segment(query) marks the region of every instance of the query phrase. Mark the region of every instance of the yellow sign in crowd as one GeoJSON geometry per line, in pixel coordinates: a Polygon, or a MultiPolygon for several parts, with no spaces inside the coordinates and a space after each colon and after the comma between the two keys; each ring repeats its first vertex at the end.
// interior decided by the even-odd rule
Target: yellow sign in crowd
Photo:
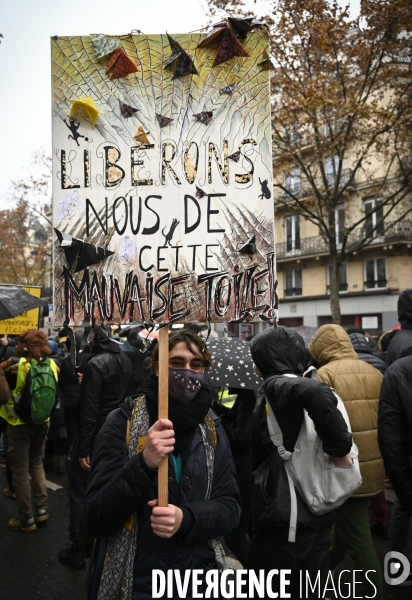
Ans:
{"type": "MultiPolygon", "coordinates": [[[[0,335],[8,334],[13,335],[19,335],[29,329],[38,329],[39,323],[39,307],[28,311],[19,316],[13,318],[0,321],[0,335]]],[[[42,287],[22,287],[23,290],[38,298],[40,298],[42,287]]]]}

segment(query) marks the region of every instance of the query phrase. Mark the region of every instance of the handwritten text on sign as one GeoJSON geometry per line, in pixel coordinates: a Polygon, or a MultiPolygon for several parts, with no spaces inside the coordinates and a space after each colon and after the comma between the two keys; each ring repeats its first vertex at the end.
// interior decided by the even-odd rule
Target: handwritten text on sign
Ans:
{"type": "Polygon", "coordinates": [[[269,81],[269,72],[258,67],[268,41],[264,30],[249,34],[244,44],[250,54],[248,58],[234,58],[212,68],[215,49],[196,47],[205,35],[197,34],[175,36],[193,58],[199,75],[189,75],[173,80],[171,71],[163,66],[171,54],[166,36],[130,36],[123,43],[123,49],[138,68],[137,73],[111,81],[105,74],[105,59],[97,60],[89,37],[61,38],[52,41],[53,95],[53,130],[54,224],[58,231],[111,253],[98,261],[84,259],[81,270],[69,262],[69,251],[56,239],[55,284],[55,323],[81,324],[85,320],[124,322],[131,320],[178,321],[231,321],[272,319],[275,302],[275,269],[273,239],[273,216],[269,81]],[[85,114],[80,113],[69,120],[70,100],[90,96],[100,113],[95,129],[85,114]],[[149,143],[136,143],[134,136],[141,127],[149,143]],[[130,117],[122,116],[121,102],[135,108],[130,117]],[[197,118],[204,110],[213,115],[207,125],[197,118]],[[159,126],[159,113],[173,120],[164,127],[159,126]],[[222,93],[227,85],[233,85],[233,94],[222,93]]]}

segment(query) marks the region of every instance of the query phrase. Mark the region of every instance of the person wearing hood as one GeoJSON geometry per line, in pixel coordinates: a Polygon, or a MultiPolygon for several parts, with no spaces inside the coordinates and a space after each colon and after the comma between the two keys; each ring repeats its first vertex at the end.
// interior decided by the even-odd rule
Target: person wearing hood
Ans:
{"type": "Polygon", "coordinates": [[[398,333],[399,329],[392,329],[382,333],[378,340],[377,345],[378,350],[374,351],[375,356],[376,356],[385,362],[385,367],[387,363],[387,352],[389,345],[393,338],[398,333]]]}
{"type": "Polygon", "coordinates": [[[363,333],[359,332],[354,332],[349,334],[349,335],[353,348],[357,354],[359,359],[373,366],[383,374],[386,370],[386,366],[385,362],[375,355],[370,348],[370,344],[368,340],[363,333]]]}
{"type": "Polygon", "coordinates": [[[144,379],[143,372],[143,362],[146,357],[144,344],[142,339],[139,335],[137,328],[131,328],[127,334],[127,340],[132,347],[132,351],[125,351],[125,353],[131,362],[133,370],[133,395],[138,394],[144,379]]]}
{"type": "MultiPolygon", "coordinates": [[[[90,478],[85,503],[84,524],[97,539],[93,573],[87,600],[124,597],[133,600],[150,600],[155,596],[152,589],[152,571],[156,569],[169,574],[173,568],[187,584],[186,600],[196,597],[189,570],[197,569],[197,597],[203,597],[205,589],[205,572],[219,567],[219,546],[217,539],[237,526],[240,514],[239,495],[230,448],[219,419],[211,410],[212,399],[209,388],[204,383],[204,374],[211,367],[211,356],[202,338],[187,330],[169,336],[169,419],[158,419],[158,388],[159,346],[154,350],[151,375],[144,381],[141,396],[129,398],[110,414],[97,437],[93,453],[90,478]],[[160,507],[157,500],[157,478],[158,468],[164,456],[168,456],[168,506],[160,507]]],[[[166,597],[176,599],[184,595],[173,586],[173,592],[166,597]]]]}
{"type": "Polygon", "coordinates": [[[373,543],[369,526],[368,505],[369,499],[383,490],[385,473],[377,439],[378,413],[379,397],[382,380],[382,374],[376,369],[359,358],[346,331],[340,326],[335,324],[321,326],[309,344],[309,350],[315,361],[319,364],[318,379],[326,383],[335,390],[344,402],[349,418],[355,443],[359,450],[359,461],[362,478],[362,485],[344,504],[335,511],[337,522],[333,530],[330,557],[330,568],[334,569],[343,559],[346,553],[350,555],[357,569],[361,570],[363,577],[364,595],[374,597],[379,600],[383,599],[383,587],[380,566],[373,543]],[[369,580],[365,577],[365,573],[370,569],[369,580]]]}
{"type": "Polygon", "coordinates": [[[119,345],[110,336],[104,326],[97,325],[93,329],[89,345],[92,352],[92,356],[87,365],[82,382],[81,411],[79,438],[79,460],[83,469],[90,470],[90,458],[94,440],[109,413],[120,405],[123,400],[131,393],[133,384],[133,370],[130,360],[120,349],[119,345]]]}
{"type": "MultiPolygon", "coordinates": [[[[371,530],[373,534],[385,540],[389,540],[389,533],[387,525],[387,504],[384,488],[379,493],[371,497],[371,530]]],[[[386,369],[386,363],[372,352],[369,342],[362,331],[352,332],[348,332],[352,345],[360,360],[370,364],[384,374],[386,369]]]]}
{"type": "MultiPolygon", "coordinates": [[[[84,374],[88,361],[92,356],[87,345],[81,350],[84,335],[83,331],[75,331],[74,338],[76,351],[74,355],[76,358],[76,368],[73,364],[73,359],[70,354],[63,360],[60,372],[59,383],[60,389],[64,396],[64,416],[68,433],[69,447],[71,447],[78,436],[80,424],[80,412],[81,386],[78,374],[84,374]]],[[[68,350],[71,351],[71,339],[67,338],[66,343],[68,350]]]]}
{"type": "Polygon", "coordinates": [[[78,437],[70,453],[71,464],[68,465],[70,483],[69,496],[70,507],[69,534],[70,544],[58,554],[59,562],[74,569],[81,569],[85,567],[85,562],[79,548],[79,530],[91,459],[95,439],[110,412],[119,406],[131,392],[133,379],[132,366],[128,358],[121,351],[119,345],[111,339],[108,332],[104,326],[96,325],[89,334],[88,343],[92,354],[84,371],[81,388],[79,430],[78,437]]]}
{"type": "Polygon", "coordinates": [[[388,348],[386,361],[388,366],[400,358],[412,355],[412,289],[407,289],[400,293],[398,300],[398,320],[401,326],[401,328],[391,341],[388,348]]]}
{"type": "MultiPolygon", "coordinates": [[[[293,452],[302,425],[305,409],[313,421],[325,452],[340,466],[350,466],[351,460],[348,455],[352,445],[352,436],[341,413],[337,407],[337,400],[329,386],[303,376],[307,359],[304,342],[300,335],[287,327],[280,326],[268,328],[254,337],[250,345],[251,354],[257,369],[265,380],[261,386],[253,421],[252,455],[253,470],[262,469],[273,453],[277,451],[269,436],[266,414],[266,400],[276,416],[283,435],[283,444],[286,450],[293,452]]],[[[291,569],[291,597],[299,597],[299,572],[307,570],[313,582],[319,573],[321,585],[325,585],[328,574],[328,558],[331,530],[335,515],[331,512],[319,516],[312,513],[299,496],[298,501],[298,515],[296,539],[294,543],[288,541],[289,518],[265,521],[258,518],[264,507],[259,505],[256,481],[252,497],[252,538],[247,568],[256,570],[291,569]]],[[[318,598],[314,591],[310,598],[318,598]]]]}

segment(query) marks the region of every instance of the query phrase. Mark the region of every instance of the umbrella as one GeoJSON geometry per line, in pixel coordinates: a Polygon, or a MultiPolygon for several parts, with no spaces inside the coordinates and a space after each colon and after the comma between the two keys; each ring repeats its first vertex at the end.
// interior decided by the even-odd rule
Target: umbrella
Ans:
{"type": "Polygon", "coordinates": [[[209,373],[210,384],[215,387],[221,387],[225,386],[248,389],[257,389],[261,384],[264,381],[254,373],[252,359],[249,349],[249,344],[233,337],[228,339],[222,338],[209,339],[207,346],[213,358],[213,365],[209,373]]]}
{"type": "Polygon", "coordinates": [[[0,288],[0,320],[3,320],[16,317],[32,309],[41,307],[48,304],[47,300],[38,298],[18,287],[11,286],[9,287],[0,288]]]}

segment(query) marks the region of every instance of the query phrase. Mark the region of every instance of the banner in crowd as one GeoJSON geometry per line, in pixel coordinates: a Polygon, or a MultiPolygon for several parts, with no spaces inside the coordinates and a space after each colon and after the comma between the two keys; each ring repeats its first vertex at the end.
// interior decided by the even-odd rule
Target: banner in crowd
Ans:
{"type": "MultiPolygon", "coordinates": [[[[40,308],[34,308],[14,318],[2,320],[0,322],[0,335],[8,334],[13,335],[19,335],[29,329],[38,329],[39,325],[40,312],[40,308]]],[[[26,291],[37,298],[41,298],[42,287],[24,286],[20,286],[22,290],[26,291]]]]}
{"type": "Polygon", "coordinates": [[[54,281],[55,324],[79,325],[89,321],[121,323],[135,321],[178,322],[230,322],[273,320],[276,294],[273,228],[272,174],[268,36],[264,27],[237,35],[223,22],[209,34],[52,37],[53,205],[53,217],[55,230],[54,281]]]}

